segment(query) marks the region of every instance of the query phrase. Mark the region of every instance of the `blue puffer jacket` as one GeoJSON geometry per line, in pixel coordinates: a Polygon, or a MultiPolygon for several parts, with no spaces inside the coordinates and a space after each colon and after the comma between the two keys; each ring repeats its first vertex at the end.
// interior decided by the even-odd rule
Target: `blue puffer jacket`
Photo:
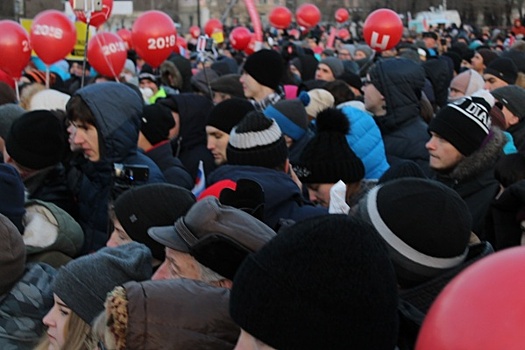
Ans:
{"type": "Polygon", "coordinates": [[[138,134],[141,126],[142,102],[135,91],[123,84],[110,82],[89,85],[75,92],[88,106],[96,119],[100,154],[100,160],[96,162],[84,162],[70,169],[68,180],[79,204],[79,223],[84,230],[85,238],[82,253],[92,252],[104,246],[108,238],[108,205],[113,187],[113,163],[145,165],[149,167],[149,178],[147,183],[165,182],[164,177],[156,164],[149,158],[138,151],[137,146],[138,134]]]}
{"type": "Polygon", "coordinates": [[[389,167],[386,156],[384,143],[379,129],[372,116],[354,107],[348,106],[344,106],[340,109],[347,117],[350,123],[350,132],[346,136],[349,146],[363,162],[365,167],[365,179],[379,179],[389,167]]]}
{"type": "Polygon", "coordinates": [[[281,219],[288,220],[292,220],[297,222],[314,216],[323,215],[328,213],[327,209],[311,205],[304,202],[299,188],[294,182],[289,175],[283,172],[261,167],[251,166],[223,165],[218,168],[209,175],[208,180],[208,185],[211,185],[219,181],[227,179],[234,181],[241,179],[249,179],[258,182],[263,189],[265,198],[263,222],[273,229],[277,230],[279,228],[281,219]]]}

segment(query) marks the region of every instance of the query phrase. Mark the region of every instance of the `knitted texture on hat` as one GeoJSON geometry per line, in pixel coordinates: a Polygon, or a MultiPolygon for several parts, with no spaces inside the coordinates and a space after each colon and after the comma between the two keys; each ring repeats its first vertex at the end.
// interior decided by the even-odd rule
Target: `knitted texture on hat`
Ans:
{"type": "Polygon", "coordinates": [[[491,91],[492,95],[516,116],[521,120],[521,119],[525,118],[525,108],[522,106],[525,101],[525,89],[519,86],[515,85],[509,85],[507,86],[501,87],[491,91]]]}
{"type": "Polygon", "coordinates": [[[491,126],[491,119],[489,113],[494,103],[494,98],[487,92],[483,92],[481,96],[477,96],[465,97],[450,103],[439,111],[435,118],[433,118],[429,125],[429,131],[434,132],[452,144],[463,156],[468,156],[478,150],[489,133],[491,126]]]}
{"type": "Polygon", "coordinates": [[[482,56],[484,65],[487,66],[493,61],[497,58],[499,57],[497,53],[489,49],[484,48],[482,49],[477,50],[477,54],[478,52],[480,56],[482,56]]]}
{"type": "Polygon", "coordinates": [[[483,88],[485,82],[484,81],[482,76],[478,73],[471,69],[469,69],[459,74],[452,80],[450,84],[450,88],[453,88],[463,93],[464,95],[469,96],[475,92],[483,88]]]}
{"type": "Polygon", "coordinates": [[[22,178],[17,170],[9,164],[0,164],[0,214],[2,214],[9,218],[18,229],[21,235],[24,231],[24,226],[22,222],[22,219],[26,211],[24,207],[25,197],[25,190],[22,178]]]}
{"type": "Polygon", "coordinates": [[[74,312],[88,324],[103,310],[107,293],[117,286],[131,280],[142,281],[150,278],[152,273],[151,254],[149,250],[145,245],[135,242],[112,248],[106,247],[92,254],[83,256],[71,261],[60,269],[53,284],[53,292],[74,312]]]}
{"type": "Polygon", "coordinates": [[[18,163],[24,167],[31,169],[38,170],[55,164],[61,161],[66,148],[65,132],[57,117],[49,111],[45,110],[37,110],[26,113],[15,120],[12,124],[5,142],[7,151],[12,158],[18,163]]]}
{"type": "Polygon", "coordinates": [[[221,102],[213,107],[209,113],[206,125],[212,126],[224,132],[229,134],[234,126],[238,124],[249,112],[254,111],[254,105],[245,99],[232,98],[221,102]]]}
{"type": "Polygon", "coordinates": [[[484,72],[485,74],[489,74],[493,75],[509,84],[513,84],[516,82],[518,75],[518,70],[515,64],[511,59],[504,57],[498,57],[491,62],[487,67],[484,72]]]}
{"type": "Polygon", "coordinates": [[[320,184],[335,183],[341,180],[347,184],[357,182],[363,179],[365,173],[364,164],[350,148],[346,139],[346,135],[349,131],[349,122],[345,114],[339,109],[332,108],[322,111],[318,116],[316,122],[318,132],[316,136],[311,140],[304,149],[297,164],[294,164],[294,169],[301,182],[309,184],[316,183],[320,184]]]}
{"type": "Polygon", "coordinates": [[[344,70],[344,66],[341,60],[337,58],[333,57],[326,57],[319,62],[320,64],[324,64],[328,66],[332,72],[333,76],[336,78],[343,74],[344,70]]]}
{"type": "Polygon", "coordinates": [[[361,220],[344,215],[332,214],[304,220],[284,230],[259,250],[245,259],[235,277],[230,298],[230,313],[235,322],[244,330],[273,348],[285,350],[292,349],[394,349],[397,335],[397,288],[394,271],[384,245],[370,226],[361,220]]]}
{"type": "Polygon", "coordinates": [[[26,254],[25,247],[22,236],[20,232],[7,216],[0,214],[0,288],[0,295],[3,295],[10,290],[13,285],[21,278],[25,270],[26,254]]]}
{"type": "Polygon", "coordinates": [[[173,185],[165,183],[158,184],[149,184],[131,188],[118,197],[114,205],[114,210],[117,218],[128,235],[132,240],[145,244],[151,251],[153,257],[163,262],[165,258],[165,247],[150,237],[147,232],[150,227],[155,226],[172,225],[179,217],[184,216],[191,207],[196,201],[194,196],[189,190],[173,185]]]}
{"type": "Polygon", "coordinates": [[[17,119],[27,111],[18,105],[13,103],[7,103],[9,104],[0,105],[0,137],[5,140],[13,121],[17,119]]]}
{"type": "Polygon", "coordinates": [[[357,216],[371,223],[385,241],[395,268],[399,282],[404,287],[410,287],[424,282],[462,263],[466,257],[471,228],[471,217],[468,207],[456,191],[439,182],[427,179],[417,178],[404,178],[390,181],[373,188],[359,204],[357,216]]]}
{"type": "Polygon", "coordinates": [[[308,125],[308,117],[302,99],[291,99],[289,100],[279,100],[276,104],[268,106],[264,111],[264,113],[267,117],[275,120],[284,134],[296,141],[300,139],[306,132],[308,125]]]}
{"type": "Polygon", "coordinates": [[[240,79],[240,74],[228,74],[217,78],[211,81],[210,86],[212,91],[231,95],[231,96],[239,98],[245,98],[243,89],[239,79],[240,79]]]}
{"type": "Polygon", "coordinates": [[[279,53],[273,50],[264,49],[254,53],[247,58],[243,68],[245,72],[255,79],[260,85],[266,86],[274,90],[278,89],[279,84],[284,72],[284,63],[279,53]]]}
{"type": "Polygon", "coordinates": [[[306,105],[306,109],[307,115],[316,118],[319,112],[325,109],[329,108],[334,107],[335,99],[331,93],[326,90],[322,89],[315,89],[308,91],[309,102],[306,105]]]}
{"type": "Polygon", "coordinates": [[[152,104],[143,106],[143,114],[141,120],[141,131],[145,138],[153,145],[155,145],[163,141],[168,140],[169,136],[169,132],[175,125],[175,121],[172,115],[170,108],[162,104],[152,104]]]}
{"type": "Polygon", "coordinates": [[[280,128],[275,120],[267,118],[262,112],[249,112],[241,121],[237,126],[232,129],[227,148],[227,155],[228,163],[234,165],[246,165],[259,166],[273,169],[285,163],[288,157],[288,150],[280,128]]]}

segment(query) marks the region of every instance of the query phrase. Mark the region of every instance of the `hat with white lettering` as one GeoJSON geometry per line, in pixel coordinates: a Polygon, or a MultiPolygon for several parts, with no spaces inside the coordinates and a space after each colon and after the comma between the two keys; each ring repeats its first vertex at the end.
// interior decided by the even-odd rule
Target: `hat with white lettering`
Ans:
{"type": "Polygon", "coordinates": [[[429,131],[437,134],[452,144],[459,152],[465,156],[469,156],[483,146],[485,140],[489,134],[491,126],[491,121],[489,112],[494,104],[494,97],[486,90],[480,90],[469,97],[465,97],[450,103],[439,111],[435,118],[430,122],[429,131]]]}

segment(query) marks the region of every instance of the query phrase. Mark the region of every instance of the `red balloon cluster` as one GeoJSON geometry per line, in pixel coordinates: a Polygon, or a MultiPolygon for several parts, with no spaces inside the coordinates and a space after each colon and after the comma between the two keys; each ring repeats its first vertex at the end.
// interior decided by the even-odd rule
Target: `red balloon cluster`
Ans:
{"type": "Polygon", "coordinates": [[[30,38],[32,46],[37,55],[45,64],[50,65],[62,59],[71,52],[76,42],[76,29],[74,25],[65,14],[57,10],[46,10],[36,16],[32,23],[30,31],[30,38]]]}
{"type": "Polygon", "coordinates": [[[298,24],[306,28],[311,28],[316,26],[320,20],[321,16],[321,13],[317,6],[312,4],[308,3],[302,5],[297,9],[296,14],[296,19],[298,24]]]}
{"type": "Polygon", "coordinates": [[[29,62],[31,54],[30,40],[26,30],[17,22],[9,20],[0,20],[0,69],[4,71],[12,77],[18,79],[21,75],[23,70],[29,62]]]}
{"type": "Polygon", "coordinates": [[[108,77],[118,78],[125,64],[127,56],[127,51],[125,43],[118,35],[107,32],[100,32],[93,37],[89,42],[87,56],[89,62],[98,73],[108,77]]]}
{"type": "Polygon", "coordinates": [[[269,17],[269,21],[272,26],[278,29],[284,29],[288,28],[292,20],[292,12],[287,8],[283,6],[277,6],[270,12],[269,17]]]}
{"type": "MultiPolygon", "coordinates": [[[[107,21],[111,15],[112,10],[113,6],[113,0],[102,0],[102,10],[98,11],[93,11],[90,15],[89,21],[89,25],[93,26],[98,27],[107,21]]],[[[88,21],[87,14],[83,11],[75,11],[75,16],[76,14],[77,19],[85,23],[88,21]]],[[[73,6],[74,0],[68,0],[72,8],[73,6]]]]}
{"type": "Polygon", "coordinates": [[[379,9],[372,12],[366,19],[363,28],[363,35],[366,42],[371,48],[379,52],[381,51],[388,50],[396,46],[402,38],[403,30],[403,24],[398,14],[390,9],[379,9]]]}
{"type": "Polygon", "coordinates": [[[174,22],[166,13],[155,10],[143,12],[134,23],[132,29],[132,41],[138,55],[154,68],[158,67],[173,51],[176,44],[176,38],[177,34],[174,22]]]}
{"type": "Polygon", "coordinates": [[[235,27],[231,32],[229,36],[229,39],[231,44],[234,49],[239,50],[243,50],[249,45],[251,40],[252,40],[252,33],[245,27],[235,27]]]}
{"type": "Polygon", "coordinates": [[[348,11],[344,8],[339,8],[335,13],[335,18],[336,22],[341,23],[343,23],[347,21],[349,17],[349,15],[348,11]]]}
{"type": "Polygon", "coordinates": [[[130,30],[124,28],[117,30],[117,35],[123,40],[128,50],[133,48],[132,39],[132,35],[130,30]]]}

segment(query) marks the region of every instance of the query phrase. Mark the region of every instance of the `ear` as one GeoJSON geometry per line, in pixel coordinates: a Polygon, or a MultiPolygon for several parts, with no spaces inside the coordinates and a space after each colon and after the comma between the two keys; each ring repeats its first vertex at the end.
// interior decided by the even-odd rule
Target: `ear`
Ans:
{"type": "Polygon", "coordinates": [[[508,122],[509,126],[515,125],[519,123],[520,121],[520,120],[517,116],[513,115],[511,115],[513,116],[509,118],[508,122]]]}

